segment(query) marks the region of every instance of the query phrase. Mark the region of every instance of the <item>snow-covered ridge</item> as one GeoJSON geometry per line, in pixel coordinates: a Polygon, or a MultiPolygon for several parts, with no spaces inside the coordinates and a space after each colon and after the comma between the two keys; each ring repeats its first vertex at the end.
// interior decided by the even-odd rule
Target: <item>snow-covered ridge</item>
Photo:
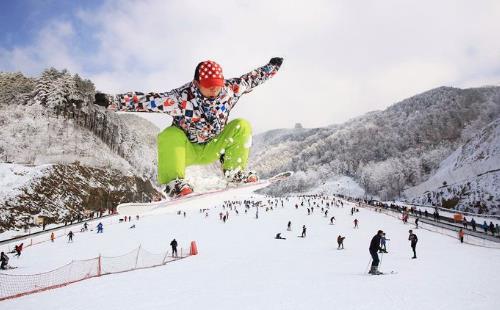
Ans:
{"type": "Polygon", "coordinates": [[[21,193],[21,188],[29,186],[29,183],[35,179],[40,177],[46,173],[48,169],[50,169],[52,165],[28,166],[16,164],[0,163],[0,202],[8,198],[16,196],[21,193]]]}
{"type": "Polygon", "coordinates": [[[460,147],[441,163],[435,174],[426,181],[405,191],[408,198],[414,202],[425,204],[441,204],[443,200],[456,200],[456,206],[460,209],[477,211],[481,206],[488,209],[484,211],[495,213],[499,211],[500,203],[500,119],[496,119],[482,130],[475,136],[460,147]]]}
{"type": "MultiPolygon", "coordinates": [[[[500,117],[500,87],[487,87],[464,89],[440,87],[404,100],[383,111],[374,111],[353,119],[343,124],[317,129],[283,129],[261,134],[254,139],[255,145],[251,155],[251,165],[263,175],[271,174],[286,170],[303,171],[314,181],[307,182],[306,190],[319,185],[335,175],[346,175],[352,177],[368,194],[387,200],[400,196],[405,188],[416,186],[430,178],[437,170],[441,162],[490,123],[500,117]]],[[[479,152],[468,159],[473,161],[487,155],[491,153],[479,152]]],[[[298,173],[290,180],[298,184],[303,183],[298,173]]],[[[288,191],[280,187],[275,193],[283,193],[288,191]]],[[[287,188],[294,190],[297,186],[288,183],[287,188]]],[[[493,158],[490,165],[494,168],[495,161],[493,158]]]]}

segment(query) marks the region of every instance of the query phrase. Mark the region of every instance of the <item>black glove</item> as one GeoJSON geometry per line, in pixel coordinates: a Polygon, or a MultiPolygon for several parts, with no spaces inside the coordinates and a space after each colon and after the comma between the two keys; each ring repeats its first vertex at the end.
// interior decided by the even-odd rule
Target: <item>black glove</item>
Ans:
{"type": "Polygon", "coordinates": [[[283,58],[279,57],[274,57],[268,62],[272,65],[274,65],[280,67],[283,62],[283,58]]]}

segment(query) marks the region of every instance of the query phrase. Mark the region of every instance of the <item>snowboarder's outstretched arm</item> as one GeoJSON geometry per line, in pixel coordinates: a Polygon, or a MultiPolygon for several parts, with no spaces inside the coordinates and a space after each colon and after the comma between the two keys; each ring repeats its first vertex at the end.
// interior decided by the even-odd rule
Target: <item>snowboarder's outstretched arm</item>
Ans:
{"type": "Polygon", "coordinates": [[[168,92],[159,93],[153,92],[148,93],[138,92],[130,92],[116,95],[113,102],[115,106],[115,110],[121,111],[140,112],[159,112],[166,113],[172,116],[177,116],[182,114],[181,104],[183,100],[181,98],[179,90],[185,87],[185,85],[179,89],[175,89],[168,92]]]}
{"type": "Polygon", "coordinates": [[[283,58],[275,57],[269,61],[269,63],[237,78],[226,80],[229,84],[233,85],[233,89],[236,95],[241,95],[249,92],[255,87],[263,83],[275,75],[278,71],[283,61],[283,58]]]}

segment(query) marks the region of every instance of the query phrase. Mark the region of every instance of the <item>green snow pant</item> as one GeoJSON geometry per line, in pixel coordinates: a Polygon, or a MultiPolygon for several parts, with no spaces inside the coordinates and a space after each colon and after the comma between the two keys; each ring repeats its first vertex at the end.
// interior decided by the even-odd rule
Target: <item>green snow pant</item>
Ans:
{"type": "Polygon", "coordinates": [[[222,166],[224,170],[241,169],[246,169],[251,142],[252,132],[251,126],[248,121],[241,119],[235,119],[227,124],[221,133],[208,142],[204,144],[193,143],[189,141],[184,131],[174,126],[169,127],[164,130],[157,136],[158,156],[158,180],[160,184],[165,184],[177,178],[185,178],[185,167],[192,165],[209,164],[219,160],[223,155],[223,161],[222,166]]]}

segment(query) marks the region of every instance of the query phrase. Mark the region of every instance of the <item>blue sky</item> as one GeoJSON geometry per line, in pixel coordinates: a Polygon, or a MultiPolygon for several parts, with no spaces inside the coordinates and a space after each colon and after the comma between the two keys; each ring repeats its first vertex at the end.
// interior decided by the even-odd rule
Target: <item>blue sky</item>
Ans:
{"type": "Polygon", "coordinates": [[[227,78],[238,76],[266,63],[273,56],[285,57],[284,65],[277,76],[242,99],[231,116],[248,118],[257,132],[278,127],[291,127],[298,121],[306,127],[318,127],[342,122],[370,111],[383,109],[400,100],[439,86],[472,87],[487,85],[500,85],[500,1],[494,0],[406,0],[361,1],[317,0],[298,1],[288,0],[220,0],[208,1],[186,0],[106,0],[100,1],[24,0],[18,1],[0,1],[0,71],[20,71],[29,76],[37,76],[47,67],[65,68],[93,81],[97,89],[112,94],[131,90],[150,91],[165,91],[181,86],[192,78],[194,68],[199,61],[210,59],[220,63],[227,78]]]}
{"type": "Polygon", "coordinates": [[[13,1],[0,1],[0,10],[2,14],[0,21],[0,46],[7,48],[29,45],[37,35],[39,30],[45,26],[50,21],[55,19],[68,20],[75,20],[75,13],[79,10],[96,10],[102,3],[102,1],[94,0],[81,0],[77,1],[63,0],[17,0],[13,1]]]}

